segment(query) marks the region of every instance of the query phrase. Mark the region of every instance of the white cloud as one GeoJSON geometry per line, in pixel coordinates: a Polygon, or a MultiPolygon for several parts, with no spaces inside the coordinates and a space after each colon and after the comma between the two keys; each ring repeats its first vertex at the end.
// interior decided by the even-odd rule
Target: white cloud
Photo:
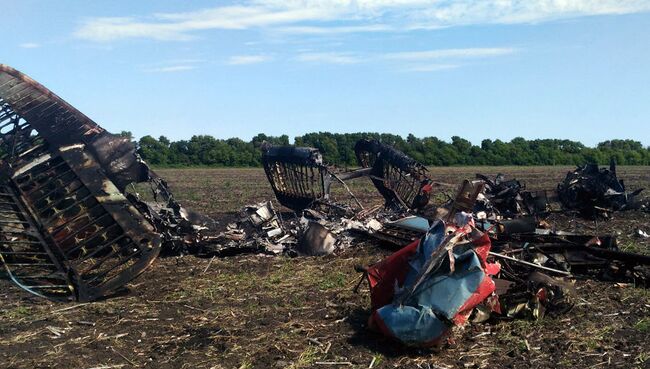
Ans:
{"type": "Polygon", "coordinates": [[[476,24],[501,24],[538,23],[557,19],[599,15],[613,15],[645,12],[650,10],[650,1],[646,0],[488,0],[484,1],[478,0],[450,1],[443,6],[428,7],[417,14],[414,18],[416,24],[423,28],[439,26],[456,26],[476,24]]]}
{"type": "Polygon", "coordinates": [[[146,72],[159,73],[165,73],[178,72],[191,70],[196,69],[196,66],[192,65],[174,65],[170,66],[165,66],[146,69],[145,70],[146,72]]]}
{"type": "Polygon", "coordinates": [[[375,61],[386,61],[402,65],[406,63],[409,71],[430,71],[457,68],[460,64],[452,62],[467,59],[477,59],[508,55],[518,51],[514,48],[502,47],[504,48],[474,48],[452,49],[443,49],[420,51],[410,51],[391,53],[386,53],[364,54],[348,52],[310,52],[308,51],[298,54],[295,60],[303,62],[313,62],[331,64],[352,64],[375,61]],[[430,63],[433,61],[441,59],[448,61],[453,63],[430,63]]]}
{"type": "Polygon", "coordinates": [[[250,5],[248,6],[236,6],[218,7],[194,12],[159,14],[155,14],[145,20],[139,20],[132,18],[95,18],[85,20],[75,32],[76,37],[93,41],[108,41],[129,38],[147,38],[159,40],[188,40],[193,38],[191,32],[210,29],[239,30],[260,27],[268,27],[276,25],[291,24],[304,21],[333,19],[333,14],[326,9],[307,8],[301,9],[272,9],[267,7],[250,5]]]}
{"type": "Polygon", "coordinates": [[[95,18],[84,21],[80,28],[75,31],[74,35],[79,38],[100,42],[110,41],[118,39],[137,38],[147,38],[157,40],[190,40],[191,36],[179,30],[180,25],[169,23],[142,22],[138,21],[133,18],[95,18]]]}
{"type": "Polygon", "coordinates": [[[38,43],[31,42],[28,42],[18,45],[22,48],[31,49],[35,48],[39,48],[41,45],[38,43]]]}
{"type": "Polygon", "coordinates": [[[460,49],[443,49],[423,51],[402,52],[385,54],[386,58],[390,59],[415,61],[420,60],[447,59],[454,58],[480,58],[507,55],[516,52],[516,49],[512,48],[464,48],[460,49]]]}
{"type": "Polygon", "coordinates": [[[194,65],[204,63],[208,60],[207,59],[199,58],[177,58],[173,59],[168,59],[148,64],[148,66],[155,67],[161,66],[180,65],[194,65]]]}
{"type": "Polygon", "coordinates": [[[226,64],[233,65],[239,65],[256,64],[265,62],[270,61],[273,59],[271,56],[265,55],[237,55],[235,56],[231,56],[226,64]]]}
{"type": "Polygon", "coordinates": [[[455,69],[461,66],[457,64],[428,64],[426,65],[417,65],[406,68],[405,67],[405,71],[412,72],[433,72],[446,70],[455,69]]]}
{"type": "MultiPolygon", "coordinates": [[[[393,67],[399,70],[417,72],[428,72],[459,68],[469,59],[481,59],[508,55],[519,51],[518,49],[507,47],[487,48],[439,49],[432,50],[408,51],[388,53],[337,52],[331,51],[323,52],[310,48],[300,49],[292,56],[285,57],[280,60],[317,64],[349,65],[367,63],[382,63],[393,67]]],[[[141,66],[141,70],[150,73],[165,73],[186,71],[198,68],[207,59],[195,58],[179,58],[160,61],[141,66]]],[[[232,66],[257,64],[276,60],[277,56],[270,54],[244,54],[230,56],[224,63],[232,66]]]]}
{"type": "Polygon", "coordinates": [[[396,30],[394,28],[387,25],[378,24],[376,25],[340,26],[327,27],[321,26],[292,26],[282,27],[277,29],[279,32],[291,34],[323,35],[331,35],[351,33],[388,32],[396,30]]]}
{"type": "Polygon", "coordinates": [[[304,62],[308,62],[330,64],[337,64],[341,65],[350,64],[354,64],[362,62],[364,60],[358,56],[351,53],[324,52],[322,53],[305,53],[299,54],[296,58],[297,61],[304,62]]]}
{"type": "Polygon", "coordinates": [[[131,38],[145,38],[159,40],[190,40],[200,31],[217,29],[226,30],[238,30],[259,28],[283,30],[287,32],[317,34],[400,31],[482,24],[536,23],[558,19],[598,15],[615,15],[650,11],[650,0],[430,0],[250,0],[227,6],[221,6],[190,12],[153,14],[143,18],[122,17],[118,18],[93,18],[85,20],[75,32],[76,37],[92,41],[108,41],[131,38]]]}
{"type": "Polygon", "coordinates": [[[187,71],[196,69],[208,60],[196,57],[186,57],[184,58],[179,58],[162,60],[145,64],[140,66],[141,71],[149,73],[170,73],[187,71]]]}

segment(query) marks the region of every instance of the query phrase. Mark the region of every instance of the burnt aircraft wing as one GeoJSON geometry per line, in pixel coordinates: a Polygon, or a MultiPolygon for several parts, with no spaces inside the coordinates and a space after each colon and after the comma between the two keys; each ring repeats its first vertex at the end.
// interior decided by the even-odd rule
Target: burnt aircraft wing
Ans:
{"type": "Polygon", "coordinates": [[[112,135],[42,85],[12,68],[0,64],[0,262],[15,283],[34,294],[52,299],[88,301],[108,295],[140,274],[153,262],[160,250],[161,240],[153,225],[123,193],[129,183],[147,181],[150,175],[146,164],[138,158],[134,146],[128,139],[112,135]]]}

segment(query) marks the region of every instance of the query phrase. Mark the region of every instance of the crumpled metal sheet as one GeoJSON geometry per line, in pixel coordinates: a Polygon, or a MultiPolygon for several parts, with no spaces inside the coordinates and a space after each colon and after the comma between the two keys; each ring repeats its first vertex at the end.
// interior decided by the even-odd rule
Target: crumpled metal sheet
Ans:
{"type": "Polygon", "coordinates": [[[488,298],[496,288],[489,275],[498,271],[498,265],[487,265],[486,258],[491,244],[488,236],[472,233],[473,242],[461,243],[468,231],[454,226],[447,227],[442,221],[435,222],[428,232],[419,242],[415,242],[379,263],[368,268],[367,273],[370,284],[373,312],[370,321],[371,326],[386,335],[409,345],[422,346],[437,344],[446,336],[453,325],[464,324],[473,308],[488,298]]]}
{"type": "Polygon", "coordinates": [[[476,178],[484,182],[485,186],[483,193],[479,198],[474,209],[475,213],[484,212],[488,218],[494,218],[498,217],[511,218],[526,215],[546,216],[558,207],[555,191],[547,190],[540,190],[536,191],[526,190],[526,186],[517,179],[506,179],[505,175],[499,173],[493,180],[482,174],[476,174],[476,178]]]}
{"type": "Polygon", "coordinates": [[[476,177],[485,182],[485,197],[488,201],[478,203],[484,207],[483,211],[488,210],[496,211],[501,215],[508,217],[516,216],[526,210],[523,202],[523,198],[521,194],[525,187],[521,182],[515,179],[506,180],[504,175],[500,173],[492,180],[483,174],[477,174],[476,177]]]}
{"type": "Polygon", "coordinates": [[[298,245],[298,251],[302,254],[312,256],[328,255],[334,252],[337,246],[337,240],[334,234],[324,226],[322,224],[315,222],[309,222],[309,223],[298,245]]]}
{"type": "Polygon", "coordinates": [[[0,260],[12,280],[21,287],[37,295],[53,299],[90,301],[113,293],[145,270],[159,254],[162,240],[152,222],[125,193],[127,184],[151,180],[152,174],[136,154],[134,145],[127,139],[109,133],[39,83],[10,67],[0,64],[0,260]]]}

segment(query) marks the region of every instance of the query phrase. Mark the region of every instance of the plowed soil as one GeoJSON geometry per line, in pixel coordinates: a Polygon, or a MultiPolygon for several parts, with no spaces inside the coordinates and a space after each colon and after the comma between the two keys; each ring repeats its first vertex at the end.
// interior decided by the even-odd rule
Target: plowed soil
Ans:
{"type": "MultiPolygon", "coordinates": [[[[297,258],[248,255],[212,259],[190,256],[161,258],[143,275],[117,296],[91,304],[59,304],[34,297],[5,280],[0,280],[0,368],[7,368],[336,368],[539,368],[650,367],[650,295],[646,289],[595,281],[577,281],[578,301],[569,312],[538,321],[522,320],[495,320],[458,329],[449,341],[439,348],[426,350],[405,348],[368,330],[369,298],[365,287],[357,295],[352,291],[360,277],[353,266],[374,264],[391,252],[370,241],[361,241],[337,255],[318,258],[297,258]]],[[[218,219],[230,219],[240,206],[274,198],[261,169],[169,169],[157,171],[169,181],[178,199],[187,206],[218,219]]],[[[650,214],[632,211],[617,214],[607,222],[587,221],[556,215],[550,220],[557,228],[595,234],[617,233],[622,249],[650,254],[650,240],[634,236],[638,228],[650,233],[650,214]]],[[[454,184],[479,172],[490,175],[503,172],[510,178],[516,177],[533,189],[554,188],[570,167],[432,168],[431,174],[437,181],[454,184]]],[[[620,167],[619,173],[630,189],[650,186],[650,167],[620,167]]],[[[350,187],[364,204],[382,203],[368,180],[358,179],[350,187]]]]}

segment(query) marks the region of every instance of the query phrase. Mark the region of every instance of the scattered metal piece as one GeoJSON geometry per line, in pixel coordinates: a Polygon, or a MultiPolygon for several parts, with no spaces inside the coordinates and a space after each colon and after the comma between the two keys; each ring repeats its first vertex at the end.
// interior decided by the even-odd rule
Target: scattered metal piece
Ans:
{"type": "Polygon", "coordinates": [[[571,276],[571,273],[566,271],[545,267],[541,265],[529,262],[512,257],[504,255],[494,252],[489,252],[489,255],[499,258],[519,263],[534,268],[550,272],[566,276],[571,276]]]}
{"type": "Polygon", "coordinates": [[[609,169],[601,168],[595,164],[587,164],[577,168],[574,172],[569,172],[563,182],[558,184],[557,191],[560,200],[566,209],[576,210],[586,217],[602,216],[606,217],[609,212],[627,210],[641,207],[641,202],[636,198],[644,189],[639,189],[633,192],[627,192],[623,180],[618,180],[616,172],[616,164],[612,160],[609,169]]]}
{"type": "Polygon", "coordinates": [[[649,235],[646,231],[639,229],[638,228],[635,232],[635,236],[639,237],[640,238],[650,238],[650,233],[649,235]]]}
{"type": "Polygon", "coordinates": [[[515,179],[506,180],[504,174],[498,174],[494,181],[483,175],[479,174],[475,175],[486,183],[486,189],[483,196],[479,198],[475,212],[483,211],[495,218],[500,217],[511,218],[524,215],[534,215],[543,217],[553,212],[561,212],[574,211],[586,218],[602,217],[607,218],[611,212],[633,209],[645,209],[645,204],[637,198],[644,189],[639,189],[633,192],[627,192],[623,181],[617,178],[615,164],[612,160],[609,169],[601,168],[595,164],[586,164],[568,173],[563,181],[558,184],[556,189],[551,189],[536,191],[527,191],[524,184],[515,179]]]}
{"type": "Polygon", "coordinates": [[[456,195],[449,207],[448,212],[445,217],[448,221],[453,220],[456,214],[461,212],[470,213],[473,211],[478,197],[483,190],[485,185],[484,182],[476,181],[471,182],[468,180],[464,180],[459,187],[456,195]]]}
{"type": "Polygon", "coordinates": [[[494,181],[482,174],[476,174],[476,177],[485,183],[485,197],[479,203],[483,207],[478,211],[494,211],[503,216],[510,217],[521,214],[523,212],[528,210],[524,204],[524,200],[521,193],[526,188],[517,179],[506,180],[504,175],[500,173],[495,177],[494,181]]]}
{"type": "Polygon", "coordinates": [[[325,227],[319,223],[315,222],[310,222],[298,246],[298,250],[303,254],[311,256],[315,256],[331,254],[336,250],[337,240],[335,236],[325,227]]]}

